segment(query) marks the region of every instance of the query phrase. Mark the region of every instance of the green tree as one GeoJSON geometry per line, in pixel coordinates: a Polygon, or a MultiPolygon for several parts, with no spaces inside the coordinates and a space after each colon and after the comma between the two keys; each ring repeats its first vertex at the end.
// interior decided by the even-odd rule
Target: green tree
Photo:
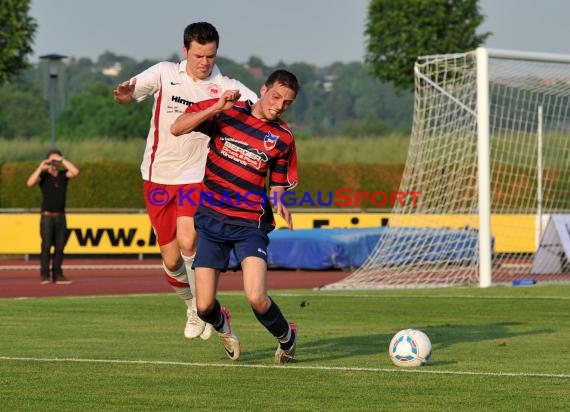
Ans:
{"type": "Polygon", "coordinates": [[[34,19],[28,16],[30,0],[3,0],[0,3],[0,83],[5,83],[23,70],[28,67],[27,57],[32,51],[33,38],[37,25],[34,19]]]}
{"type": "Polygon", "coordinates": [[[112,96],[112,87],[102,83],[95,83],[90,86],[83,93],[70,97],[69,102],[58,116],[59,134],[63,139],[70,139],[97,138],[101,137],[122,139],[135,138],[146,138],[148,131],[151,108],[153,99],[147,99],[141,103],[126,105],[119,105],[114,102],[112,96]]]}
{"type": "Polygon", "coordinates": [[[252,55],[249,59],[247,63],[247,66],[251,68],[261,68],[265,70],[267,69],[267,68],[263,62],[262,59],[256,56],[252,55]]]}
{"type": "Polygon", "coordinates": [[[365,31],[367,38],[367,47],[366,62],[370,64],[373,72],[380,80],[393,81],[398,89],[413,90],[413,65],[418,56],[458,52],[474,49],[481,45],[491,33],[476,34],[477,29],[484,19],[479,9],[477,0],[371,0],[368,10],[368,18],[365,31]]]}
{"type": "MultiPolygon", "coordinates": [[[[300,62],[286,65],[282,62],[275,66],[265,66],[260,59],[252,57],[249,62],[263,66],[262,75],[229,59],[219,57],[218,63],[224,74],[240,80],[257,93],[262,82],[275,68],[288,68],[297,76],[301,84],[301,90],[294,105],[284,114],[284,119],[294,131],[297,138],[309,138],[313,136],[383,136],[397,132],[408,132],[411,126],[413,103],[413,94],[408,91],[398,91],[392,83],[383,81],[369,71],[366,65],[358,61],[346,64],[338,62],[322,68],[300,62]]],[[[116,55],[111,52],[104,52],[96,62],[86,58],[68,58],[61,69],[57,126],[58,139],[74,139],[107,137],[121,139],[144,138],[147,134],[153,99],[149,98],[139,104],[119,105],[113,102],[112,91],[116,84],[143,71],[158,62],[151,60],[137,61],[129,57],[116,55]],[[122,66],[121,72],[116,76],[105,74],[101,70],[118,61],[122,66]]],[[[41,61],[17,76],[4,88],[0,87],[0,137],[8,138],[25,137],[49,137],[49,118],[47,112],[48,83],[46,61],[41,61]]]]}
{"type": "MultiPolygon", "coordinates": [[[[67,97],[61,102],[66,104],[68,99],[73,96],[83,93],[88,86],[98,83],[104,83],[111,87],[115,83],[115,79],[108,76],[103,75],[99,66],[87,58],[83,58],[77,59],[73,58],[68,60],[65,65],[64,71],[60,79],[60,85],[64,90],[59,95],[67,97]]],[[[48,84],[48,79],[44,79],[42,83],[44,86],[48,84]]]]}
{"type": "Polygon", "coordinates": [[[0,115],[0,137],[7,139],[12,139],[20,137],[25,138],[46,135],[49,130],[48,103],[41,96],[40,92],[29,83],[17,78],[10,83],[0,85],[0,115]]]}
{"type": "MultiPolygon", "coordinates": [[[[121,71],[117,78],[113,78],[111,84],[115,85],[122,81],[126,81],[158,63],[160,62],[156,60],[145,59],[139,62],[135,61],[127,61],[123,63],[122,62],[123,66],[121,71]]],[[[176,61],[175,59],[170,61],[176,61]]]]}
{"type": "Polygon", "coordinates": [[[381,81],[369,73],[361,62],[354,62],[347,64],[334,64],[327,73],[327,77],[332,83],[325,102],[319,105],[328,109],[321,121],[319,134],[334,135],[341,133],[348,136],[383,135],[389,134],[394,129],[409,130],[412,118],[413,101],[410,93],[405,91],[397,93],[392,84],[381,81]]]}
{"type": "Polygon", "coordinates": [[[283,119],[299,134],[307,133],[310,120],[307,116],[311,116],[311,100],[317,98],[319,91],[317,84],[317,75],[315,68],[305,63],[293,63],[286,68],[295,74],[301,86],[299,94],[296,97],[295,102],[285,114],[284,112],[283,119]]]}
{"type": "Polygon", "coordinates": [[[246,68],[230,59],[219,56],[217,58],[217,64],[224,75],[232,78],[237,79],[253,91],[258,94],[262,83],[266,79],[262,78],[256,78],[248,72],[246,68]]]}

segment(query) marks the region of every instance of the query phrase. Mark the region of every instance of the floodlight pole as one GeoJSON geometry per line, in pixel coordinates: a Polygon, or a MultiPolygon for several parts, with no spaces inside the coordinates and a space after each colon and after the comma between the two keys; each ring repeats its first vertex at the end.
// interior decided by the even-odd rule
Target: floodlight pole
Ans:
{"type": "Polygon", "coordinates": [[[48,67],[49,75],[49,95],[50,117],[51,141],[51,150],[56,148],[56,129],[55,125],[56,121],[56,112],[57,104],[56,95],[58,83],[59,68],[62,60],[68,56],[53,53],[40,56],[41,59],[46,59],[49,63],[48,67]]]}

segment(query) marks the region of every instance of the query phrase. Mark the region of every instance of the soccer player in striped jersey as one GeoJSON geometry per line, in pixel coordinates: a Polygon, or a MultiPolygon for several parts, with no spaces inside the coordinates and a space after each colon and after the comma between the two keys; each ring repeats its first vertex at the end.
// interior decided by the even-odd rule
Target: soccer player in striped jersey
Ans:
{"type": "Polygon", "coordinates": [[[185,59],[180,62],[160,62],[132,78],[118,85],[114,92],[114,100],[121,104],[142,100],[150,96],[155,97],[146,147],[141,167],[146,208],[160,248],[165,276],[172,288],[186,303],[187,320],[184,332],[185,337],[208,339],[213,329],[197,316],[195,304],[195,276],[192,268],[196,247],[196,234],[193,220],[199,201],[199,190],[204,173],[209,137],[196,131],[181,137],[175,137],[170,132],[170,126],[185,109],[196,102],[221,96],[223,91],[238,89],[245,99],[257,100],[256,94],[238,81],[224,76],[215,64],[220,38],[215,27],[208,22],[197,22],[187,26],[184,31],[182,53],[185,59]]]}
{"type": "Polygon", "coordinates": [[[227,269],[232,248],[243,270],[244,292],[256,318],[278,341],[275,362],[281,364],[293,360],[297,338],[297,325],[287,321],[276,303],[267,294],[267,258],[268,234],[274,227],[272,208],[293,228],[290,211],[281,202],[281,194],[297,185],[297,161],[293,134],[280,117],[294,101],[299,90],[297,78],[287,70],[277,70],[270,75],[260,89],[260,99],[255,103],[238,101],[241,96],[239,90],[227,90],[221,97],[192,105],[171,127],[172,134],[180,135],[196,129],[210,135],[211,141],[202,188],[203,197],[195,217],[195,225],[198,235],[198,243],[195,261],[197,311],[200,318],[212,325],[218,333],[227,354],[233,360],[239,359],[241,351],[239,340],[231,327],[229,311],[220,305],[216,297],[219,274],[227,269]],[[269,180],[269,196],[266,195],[266,180],[269,180]]]}

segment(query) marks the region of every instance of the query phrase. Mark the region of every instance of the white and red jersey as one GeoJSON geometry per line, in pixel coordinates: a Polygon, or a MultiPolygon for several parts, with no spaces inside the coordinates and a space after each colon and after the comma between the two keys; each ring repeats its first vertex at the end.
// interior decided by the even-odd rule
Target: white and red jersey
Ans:
{"type": "Polygon", "coordinates": [[[194,132],[176,137],[170,133],[170,125],[191,105],[200,101],[220,97],[225,90],[239,89],[241,93],[241,100],[257,101],[257,95],[240,82],[222,75],[217,65],[210,76],[203,80],[194,81],[186,72],[186,60],[179,63],[169,62],[161,62],[149,68],[136,76],[136,84],[133,96],[138,102],[154,94],[154,102],[147,141],[141,168],[142,179],[151,182],[165,184],[185,184],[202,182],[208,150],[209,137],[199,132],[194,132]]]}

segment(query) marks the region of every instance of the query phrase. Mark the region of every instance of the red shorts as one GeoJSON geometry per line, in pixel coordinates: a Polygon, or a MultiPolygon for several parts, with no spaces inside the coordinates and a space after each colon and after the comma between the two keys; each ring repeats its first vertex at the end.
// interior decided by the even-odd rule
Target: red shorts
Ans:
{"type": "Polygon", "coordinates": [[[174,185],[169,185],[143,181],[143,189],[146,207],[157,241],[159,245],[164,245],[176,239],[177,218],[180,216],[194,217],[200,201],[200,195],[201,183],[174,185]]]}

